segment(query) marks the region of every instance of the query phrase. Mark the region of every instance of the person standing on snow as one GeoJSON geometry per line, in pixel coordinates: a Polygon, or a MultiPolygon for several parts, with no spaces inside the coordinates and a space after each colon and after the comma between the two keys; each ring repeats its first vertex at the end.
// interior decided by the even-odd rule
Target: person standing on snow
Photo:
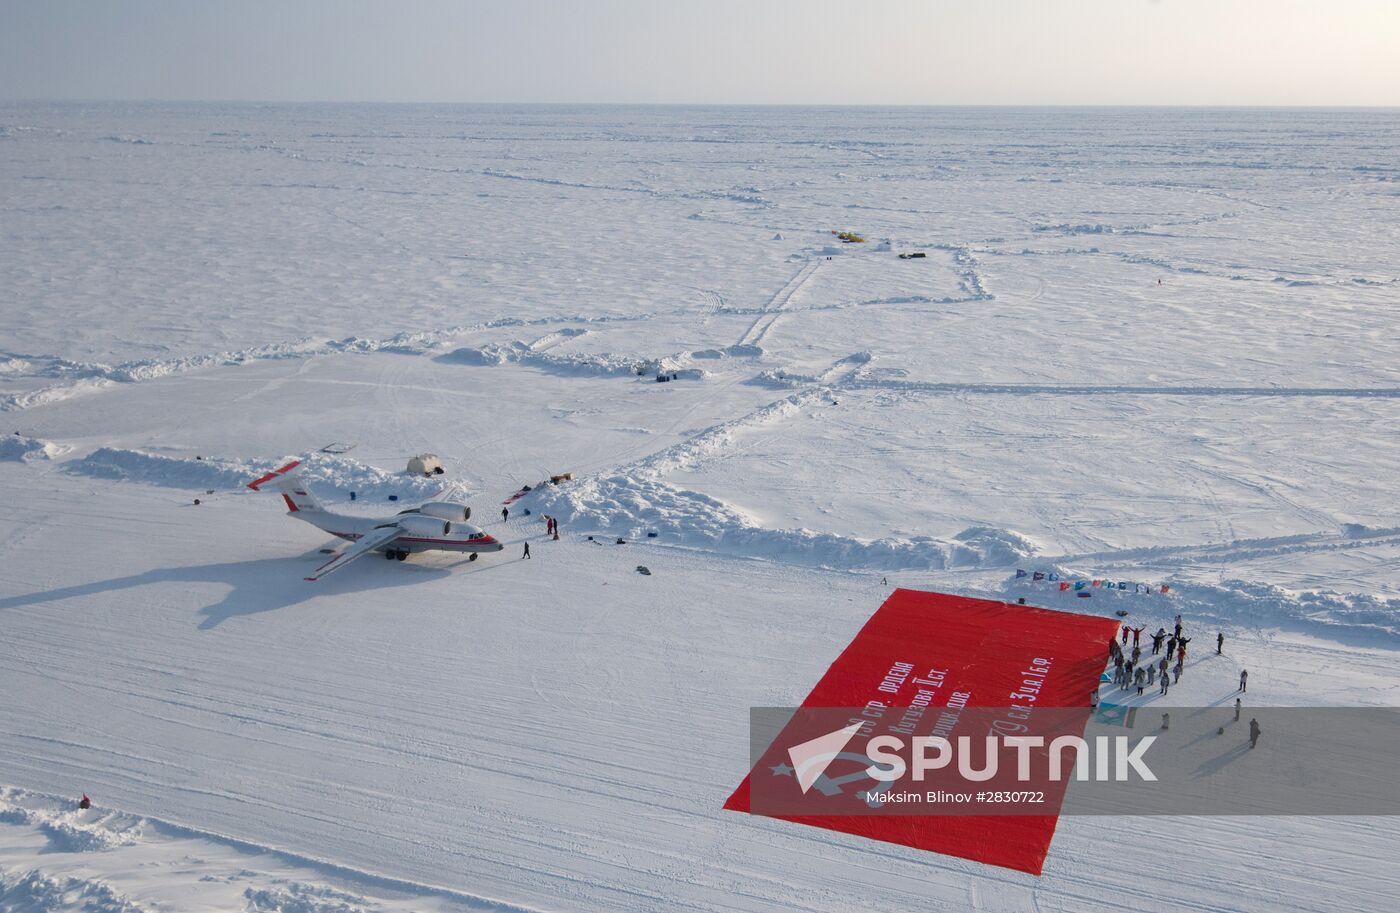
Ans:
{"type": "Polygon", "coordinates": [[[1261,729],[1256,719],[1252,718],[1249,725],[1250,729],[1249,741],[1251,749],[1255,748],[1261,733],[1261,729]]]}
{"type": "Polygon", "coordinates": [[[1234,721],[1237,722],[1240,720],[1242,703],[1240,698],[1237,697],[1235,701],[1235,708],[1234,721]]]}
{"type": "Polygon", "coordinates": [[[527,540],[524,545],[522,560],[527,559],[531,559],[530,546],[527,540]]]}
{"type": "Polygon", "coordinates": [[[1238,690],[1241,692],[1247,692],[1247,681],[1248,675],[1247,670],[1242,670],[1240,675],[1239,686],[1238,690]]]}
{"type": "Polygon", "coordinates": [[[1131,628],[1126,624],[1122,626],[1122,644],[1126,646],[1131,628]]]}
{"type": "Polygon", "coordinates": [[[1145,672],[1142,668],[1138,668],[1135,674],[1136,694],[1142,696],[1144,692],[1146,676],[1145,672]]]}
{"type": "Polygon", "coordinates": [[[1156,684],[1156,666],[1149,664],[1147,667],[1147,685],[1151,686],[1156,684]]]}
{"type": "Polygon", "coordinates": [[[508,520],[509,512],[508,507],[503,507],[502,512],[502,522],[506,522],[508,520]]]}
{"type": "Polygon", "coordinates": [[[1146,626],[1142,627],[1132,628],[1133,642],[1134,647],[1137,648],[1140,643],[1140,637],[1146,626]]]}
{"type": "Polygon", "coordinates": [[[1173,684],[1178,684],[1183,670],[1183,664],[1179,661],[1173,668],[1174,677],[1173,680],[1173,684]]]}
{"type": "Polygon", "coordinates": [[[1164,696],[1168,694],[1170,683],[1170,679],[1164,670],[1160,679],[1160,694],[1164,696]]]}
{"type": "Polygon", "coordinates": [[[1225,638],[1223,633],[1217,633],[1217,655],[1221,655],[1223,652],[1223,645],[1225,638]]]}

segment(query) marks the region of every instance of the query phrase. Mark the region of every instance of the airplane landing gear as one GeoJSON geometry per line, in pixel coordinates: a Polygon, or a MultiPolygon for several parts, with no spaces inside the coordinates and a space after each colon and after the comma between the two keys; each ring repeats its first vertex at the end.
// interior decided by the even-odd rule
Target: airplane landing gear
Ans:
{"type": "Polygon", "coordinates": [[[478,553],[473,552],[469,554],[468,562],[476,561],[478,557],[478,553]]]}
{"type": "Polygon", "coordinates": [[[406,560],[410,553],[408,550],[399,550],[396,556],[399,561],[403,561],[406,560]]]}

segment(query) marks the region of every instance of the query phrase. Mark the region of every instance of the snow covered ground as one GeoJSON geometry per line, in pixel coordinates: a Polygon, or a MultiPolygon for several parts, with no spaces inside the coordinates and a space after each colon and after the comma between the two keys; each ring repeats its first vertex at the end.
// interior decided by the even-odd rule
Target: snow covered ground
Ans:
{"type": "Polygon", "coordinates": [[[893,585],[987,594],[1162,623],[1174,614],[1228,637],[1227,657],[1199,656],[1169,703],[1204,707],[1230,698],[1241,665],[1261,705],[1396,705],[1400,640],[1400,333],[1400,117],[1389,111],[738,109],[0,105],[0,910],[1116,910],[1136,891],[1171,910],[1372,910],[1400,895],[1400,827],[1390,819],[1064,818],[1040,878],[719,810],[748,767],[748,706],[796,704],[893,585]],[[508,550],[470,565],[447,555],[361,562],[315,586],[300,580],[330,542],[240,485],[278,460],[338,441],[354,449],[312,459],[311,485],[341,509],[384,513],[442,487],[469,501],[508,550]],[[1013,577],[1016,567],[1171,583],[1174,595],[1077,598],[1013,577]],[[398,474],[408,455],[428,449],[445,457],[450,474],[432,482],[398,474]],[[576,481],[535,492],[498,521],[506,494],[567,469],[576,481]],[[541,511],[563,519],[563,540],[544,541],[541,511]],[[870,241],[843,245],[830,232],[848,228],[870,241]]]}

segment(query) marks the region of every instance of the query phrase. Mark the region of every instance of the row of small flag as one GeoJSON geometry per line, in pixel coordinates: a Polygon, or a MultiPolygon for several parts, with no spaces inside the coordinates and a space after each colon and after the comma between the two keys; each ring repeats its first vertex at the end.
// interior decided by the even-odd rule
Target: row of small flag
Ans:
{"type": "Polygon", "coordinates": [[[1093,588],[1115,589],[1124,591],[1131,590],[1136,593],[1153,593],[1166,594],[1170,592],[1170,586],[1165,584],[1157,585],[1123,581],[1115,581],[1100,579],[1081,579],[1065,580],[1056,572],[1029,571],[1017,569],[1016,578],[1030,577],[1032,581],[1058,583],[1060,591],[1072,590],[1077,591],[1093,588]]]}

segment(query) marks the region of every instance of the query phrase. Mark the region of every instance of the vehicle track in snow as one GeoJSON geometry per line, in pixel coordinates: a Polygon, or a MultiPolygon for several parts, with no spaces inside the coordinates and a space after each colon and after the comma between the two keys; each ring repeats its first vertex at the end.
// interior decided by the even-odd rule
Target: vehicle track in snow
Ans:
{"type": "Polygon", "coordinates": [[[1335,551],[1382,546],[1400,545],[1400,527],[1356,533],[1312,533],[1291,536],[1243,539],[1223,543],[1171,546],[1153,546],[1045,557],[1064,562],[1090,562],[1106,567],[1121,564],[1156,566],[1159,561],[1175,566],[1185,562],[1229,564],[1242,561],[1324,551],[1335,551]]]}
{"type": "Polygon", "coordinates": [[[817,272],[825,261],[814,259],[808,261],[770,300],[766,308],[740,338],[737,345],[759,345],[790,303],[793,298],[817,272]]]}
{"type": "Polygon", "coordinates": [[[1392,398],[1400,398],[1400,387],[1259,387],[1200,385],[1143,385],[1121,384],[1091,385],[904,381],[891,379],[853,378],[848,385],[856,389],[883,389],[895,392],[920,393],[931,395],[977,395],[1140,396],[1285,397],[1392,398]]]}

